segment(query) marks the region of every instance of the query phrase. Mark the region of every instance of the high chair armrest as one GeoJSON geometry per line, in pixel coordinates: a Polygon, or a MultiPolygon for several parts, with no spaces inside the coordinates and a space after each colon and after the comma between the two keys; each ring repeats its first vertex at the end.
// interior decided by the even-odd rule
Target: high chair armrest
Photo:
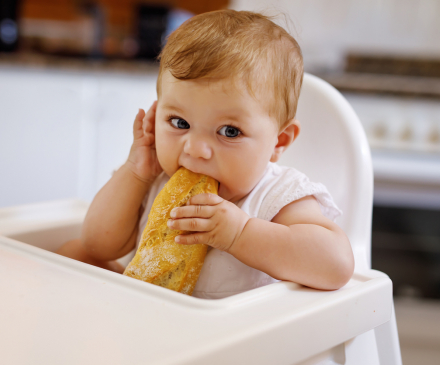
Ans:
{"type": "Polygon", "coordinates": [[[0,235],[7,236],[13,236],[17,234],[24,234],[25,232],[42,231],[46,228],[51,228],[65,226],[71,224],[81,224],[87,212],[90,203],[83,200],[74,198],[72,199],[65,199],[41,202],[39,203],[27,204],[0,208],[0,235]]]}

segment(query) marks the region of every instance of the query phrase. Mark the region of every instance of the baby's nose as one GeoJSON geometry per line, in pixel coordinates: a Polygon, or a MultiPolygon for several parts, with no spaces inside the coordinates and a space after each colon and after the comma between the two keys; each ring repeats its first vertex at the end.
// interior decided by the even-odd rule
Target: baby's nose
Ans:
{"type": "Polygon", "coordinates": [[[210,159],[212,155],[212,150],[208,143],[200,138],[196,136],[193,137],[188,139],[185,143],[184,148],[184,152],[194,158],[197,158],[210,159]]]}

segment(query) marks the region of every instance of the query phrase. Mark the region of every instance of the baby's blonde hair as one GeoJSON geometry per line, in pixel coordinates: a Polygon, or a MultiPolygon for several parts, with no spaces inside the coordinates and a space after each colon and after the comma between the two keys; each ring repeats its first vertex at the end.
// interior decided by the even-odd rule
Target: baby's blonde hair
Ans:
{"type": "Polygon", "coordinates": [[[303,76],[303,61],[300,48],[296,40],[281,27],[272,22],[269,17],[261,14],[247,11],[221,10],[201,14],[189,19],[170,35],[164,48],[158,58],[160,62],[159,76],[157,82],[157,93],[160,98],[162,74],[167,70],[178,80],[191,80],[203,78],[232,79],[239,79],[245,82],[248,92],[255,98],[254,86],[261,96],[267,99],[268,114],[277,121],[280,129],[284,127],[288,121],[295,117],[303,76]]]}

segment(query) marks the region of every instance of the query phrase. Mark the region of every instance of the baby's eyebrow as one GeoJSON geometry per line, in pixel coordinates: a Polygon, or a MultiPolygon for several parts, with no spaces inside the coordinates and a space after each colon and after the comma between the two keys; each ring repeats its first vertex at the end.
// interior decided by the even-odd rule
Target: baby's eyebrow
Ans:
{"type": "Polygon", "coordinates": [[[243,119],[238,117],[239,116],[231,115],[223,115],[219,118],[225,120],[231,120],[236,122],[239,123],[243,121],[243,119]]]}
{"type": "Polygon", "coordinates": [[[164,104],[162,107],[166,109],[171,109],[176,111],[180,113],[181,113],[185,112],[181,109],[177,107],[172,105],[164,104]]]}

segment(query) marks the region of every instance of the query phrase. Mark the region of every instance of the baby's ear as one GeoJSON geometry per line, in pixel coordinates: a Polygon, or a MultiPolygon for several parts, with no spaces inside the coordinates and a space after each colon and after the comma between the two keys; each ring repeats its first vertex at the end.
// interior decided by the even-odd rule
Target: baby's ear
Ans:
{"type": "Polygon", "coordinates": [[[301,127],[300,126],[300,122],[295,119],[291,119],[287,124],[278,134],[278,140],[270,160],[272,162],[277,162],[283,153],[297,137],[299,135],[301,127]]]}

